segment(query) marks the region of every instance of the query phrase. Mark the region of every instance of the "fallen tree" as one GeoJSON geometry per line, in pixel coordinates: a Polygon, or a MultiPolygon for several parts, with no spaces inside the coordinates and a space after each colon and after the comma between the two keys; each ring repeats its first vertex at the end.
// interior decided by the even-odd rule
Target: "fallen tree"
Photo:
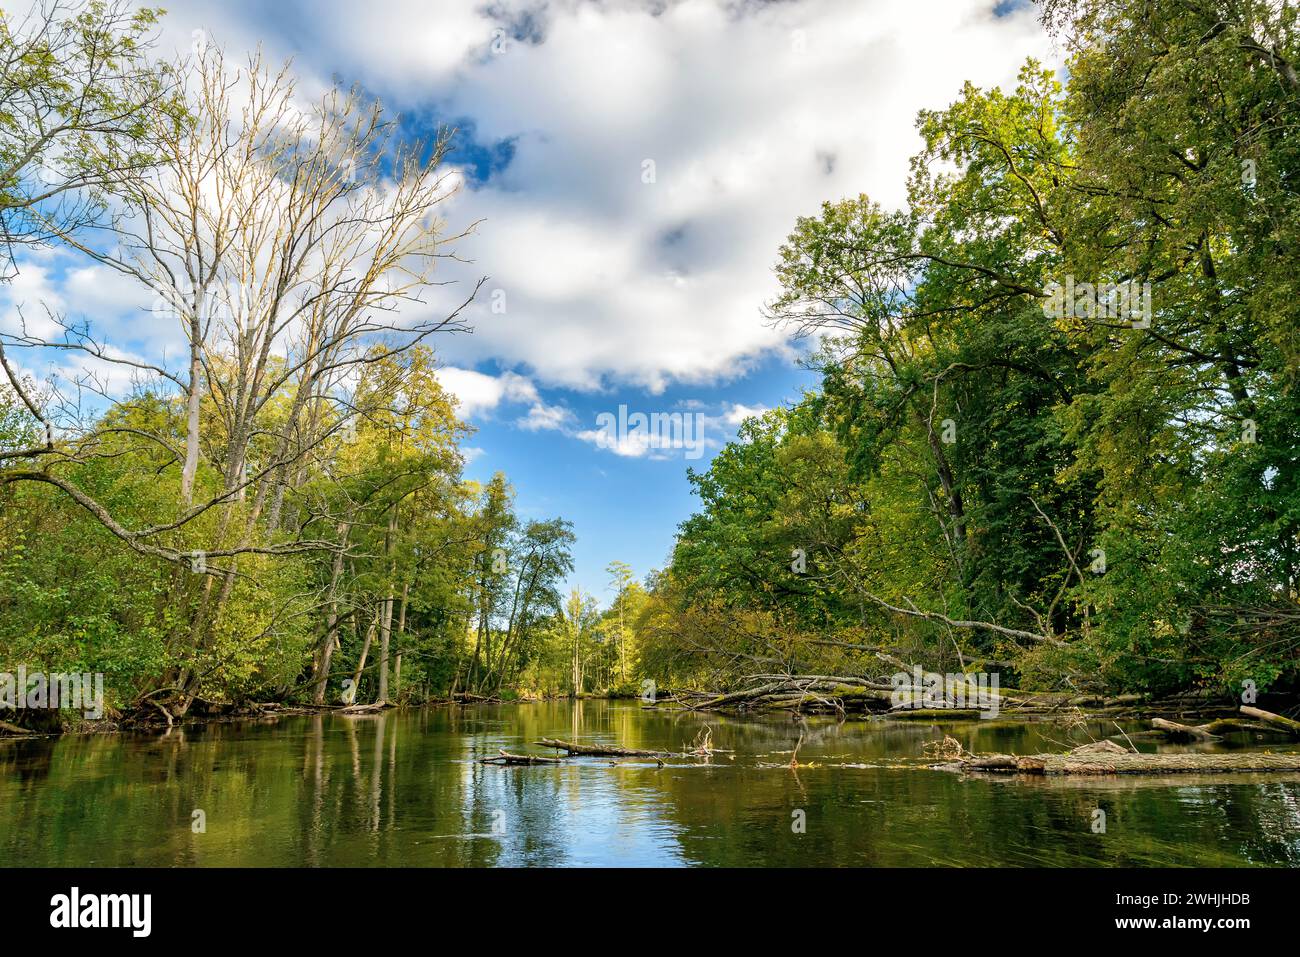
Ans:
{"type": "Polygon", "coordinates": [[[1255,752],[1152,754],[1129,751],[1109,741],[1084,745],[1064,754],[1013,755],[1009,754],[964,754],[957,760],[932,766],[941,770],[989,773],[1014,773],[1032,775],[1079,775],[1213,773],[1300,772],[1300,753],[1255,752]]]}
{"type": "Polygon", "coordinates": [[[1203,726],[1191,726],[1160,718],[1153,718],[1151,722],[1154,729],[1162,731],[1172,740],[1192,740],[1204,742],[1222,741],[1222,737],[1213,733],[1203,726]]]}
{"type": "Polygon", "coordinates": [[[1106,696],[1068,691],[1028,691],[1006,686],[963,685],[960,676],[923,672],[927,686],[916,685],[912,668],[910,685],[897,685],[887,677],[825,674],[753,674],[737,679],[735,685],[718,690],[678,689],[671,699],[661,697],[641,707],[756,714],[783,712],[941,721],[987,716],[1037,718],[1068,717],[1151,720],[1159,716],[1170,724],[1134,735],[1154,739],[1211,741],[1224,733],[1246,731],[1283,733],[1300,737],[1300,721],[1252,708],[1240,707],[1240,713],[1258,720],[1242,720],[1236,701],[1221,691],[1206,688],[1183,691],[1156,699],[1134,693],[1106,696]],[[929,678],[944,678],[942,685],[929,684],[929,678]]]}
{"type": "MultiPolygon", "coordinates": [[[[860,676],[757,674],[743,678],[744,686],[723,692],[679,691],[671,703],[686,710],[699,711],[713,710],[758,713],[773,711],[794,711],[806,713],[867,714],[883,714],[917,710],[917,705],[897,706],[900,698],[918,702],[930,702],[936,688],[899,686],[888,680],[860,676]]],[[[982,695],[981,707],[1023,705],[1028,711],[1043,710],[1036,702],[1015,702],[993,689],[962,685],[961,694],[982,695]]],[[[939,694],[946,694],[949,689],[940,687],[939,694]]],[[[965,704],[961,699],[954,704],[965,704]]]]}
{"type": "Polygon", "coordinates": [[[535,755],[526,755],[510,753],[503,749],[499,749],[499,755],[481,758],[480,763],[488,764],[509,765],[557,764],[563,763],[563,758],[535,755]]]}
{"type": "Polygon", "coordinates": [[[1239,710],[1243,714],[1285,731],[1295,737],[1300,737],[1300,722],[1259,708],[1243,705],[1239,710]]]}
{"type": "Polygon", "coordinates": [[[569,755],[586,756],[617,757],[661,757],[672,756],[672,752],[625,748],[616,746],[596,745],[588,745],[554,739],[542,738],[536,742],[539,746],[552,748],[566,751],[569,755]]]}

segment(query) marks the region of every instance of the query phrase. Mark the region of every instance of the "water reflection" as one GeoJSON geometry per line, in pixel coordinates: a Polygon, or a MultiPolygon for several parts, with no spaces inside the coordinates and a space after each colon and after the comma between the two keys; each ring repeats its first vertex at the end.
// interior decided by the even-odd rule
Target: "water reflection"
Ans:
{"type": "Polygon", "coordinates": [[[92,736],[0,742],[0,863],[6,866],[255,865],[475,866],[516,865],[940,866],[963,865],[1300,865],[1300,777],[1280,776],[1075,779],[967,778],[924,768],[922,743],[949,732],[971,750],[1050,751],[1114,731],[1113,727],[1080,728],[1001,722],[935,724],[762,720],[645,711],[633,703],[590,702],[407,711],[353,719],[328,716],[181,729],[159,736],[92,736]],[[477,763],[500,748],[528,751],[543,736],[679,751],[707,726],[720,753],[708,763],[681,757],[662,767],[643,759],[574,759],[558,766],[500,767],[477,763]],[[1092,831],[1095,810],[1105,810],[1106,833],[1092,831]],[[786,767],[801,733],[798,771],[786,767]],[[805,834],[791,828],[797,810],[807,822],[805,834]],[[201,809],[207,830],[196,834],[191,824],[201,809]]]}

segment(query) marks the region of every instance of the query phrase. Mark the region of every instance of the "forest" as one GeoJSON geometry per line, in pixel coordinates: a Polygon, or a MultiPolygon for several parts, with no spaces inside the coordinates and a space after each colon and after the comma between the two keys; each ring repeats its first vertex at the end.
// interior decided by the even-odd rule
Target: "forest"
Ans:
{"type": "Polygon", "coordinates": [[[439,340],[466,331],[465,309],[479,290],[446,287],[437,268],[479,224],[444,213],[460,185],[446,162],[455,134],[418,142],[360,89],[334,87],[301,111],[292,68],[202,45],[180,63],[156,60],[150,43],[162,12],[91,1],[22,29],[0,17],[0,202],[6,284],[24,257],[54,252],[128,276],[154,306],[140,321],[186,344],[175,365],[153,365],[119,348],[77,317],[26,303],[21,326],[0,332],[0,668],[104,673],[110,716],[172,721],[261,701],[323,706],[732,689],[767,675],[869,676],[913,668],[1000,674],[1007,688],[1081,694],[1295,692],[1300,674],[1300,54],[1296,7],[1273,0],[1045,0],[1040,15],[1069,55],[1063,72],[1027,61],[1013,90],[963,87],[946,108],[921,112],[905,207],[887,209],[865,195],[826,197],[773,253],[780,294],[754,311],[801,343],[821,386],[749,420],[707,466],[688,473],[698,501],[661,570],[609,566],[611,602],[570,587],[575,536],[568,520],[522,520],[509,477],[464,479],[466,426],[437,377],[439,340]],[[47,379],[29,373],[53,356],[61,363],[47,379]]]}
{"type": "Polygon", "coordinates": [[[178,335],[188,351],[175,365],[152,365],[105,339],[78,317],[24,303],[19,326],[0,338],[0,668],[104,674],[111,714],[173,719],[251,701],[358,703],[610,688],[629,679],[623,612],[638,588],[626,567],[611,567],[618,595],[602,616],[587,594],[562,595],[574,539],[570,522],[520,520],[505,474],[483,484],[464,480],[462,442],[469,432],[436,375],[438,338],[467,329],[460,316],[476,289],[443,314],[420,308],[439,281],[434,272],[475,224],[452,227],[440,211],[458,187],[445,162],[451,134],[426,143],[402,138],[395,118],[353,89],[328,89],[309,112],[301,109],[291,70],[207,47],[172,65],[151,58],[150,40],[161,12],[93,1],[74,8],[47,6],[37,23],[0,20],[0,200],[9,283],[21,257],[52,249],[128,276],[151,304],[137,337],[178,335]],[[20,372],[20,363],[35,353],[71,356],[42,382],[20,372]]]}
{"type": "Polygon", "coordinates": [[[812,342],[821,388],[745,424],[740,437],[691,478],[702,507],[683,524],[669,567],[657,575],[638,641],[643,664],[671,685],[702,680],[717,687],[755,673],[843,675],[915,664],[950,672],[994,671],[1017,688],[1114,695],[1295,690],[1300,642],[1300,393],[1300,310],[1297,306],[1300,155],[1297,7],[1260,0],[1048,0],[1041,16],[1069,52],[1064,80],[1036,62],[1025,63],[1015,90],[964,88],[946,109],[921,112],[916,122],[925,146],[912,160],[906,208],[885,209],[864,195],[833,199],[795,225],[775,262],[782,293],[766,306],[767,319],[812,342]]]}

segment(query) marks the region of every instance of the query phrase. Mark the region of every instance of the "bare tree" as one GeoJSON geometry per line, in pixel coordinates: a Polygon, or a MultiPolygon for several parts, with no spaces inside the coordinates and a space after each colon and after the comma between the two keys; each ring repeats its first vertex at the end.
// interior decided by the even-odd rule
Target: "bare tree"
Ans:
{"type": "MultiPolygon", "coordinates": [[[[242,68],[231,68],[219,48],[213,47],[173,70],[187,110],[155,117],[150,132],[163,160],[152,173],[116,180],[116,215],[70,228],[50,222],[49,234],[96,261],[138,281],[154,302],[155,319],[179,322],[188,342],[188,371],[180,372],[121,354],[84,327],[55,316],[63,334],[58,340],[24,331],[0,336],[0,347],[79,351],[97,362],[122,365],[156,391],[179,393],[184,406],[183,444],[155,434],[146,438],[169,449],[181,467],[176,518],[145,529],[127,529],[55,469],[94,451],[101,425],[90,424],[44,468],[16,469],[0,474],[0,484],[35,480],[59,487],[140,552],[176,561],[187,559],[186,549],[150,540],[216,508],[218,518],[205,555],[229,559],[220,567],[209,567],[193,609],[189,634],[197,654],[205,647],[238,576],[238,555],[347,547],[342,543],[308,541],[292,529],[281,532],[284,495],[303,481],[309,461],[327,456],[331,437],[365,410],[352,401],[360,371],[384,357],[410,349],[434,333],[465,329],[460,315],[479,287],[452,308],[429,317],[422,296],[435,284],[434,267],[467,231],[451,233],[437,212],[455,191],[458,179],[442,164],[450,138],[405,142],[379,105],[350,90],[331,89],[309,108],[300,108],[288,66],[270,70],[256,54],[242,68]]],[[[178,675],[181,714],[198,673],[178,675]]],[[[26,405],[50,429],[30,391],[19,389],[26,405]]]]}

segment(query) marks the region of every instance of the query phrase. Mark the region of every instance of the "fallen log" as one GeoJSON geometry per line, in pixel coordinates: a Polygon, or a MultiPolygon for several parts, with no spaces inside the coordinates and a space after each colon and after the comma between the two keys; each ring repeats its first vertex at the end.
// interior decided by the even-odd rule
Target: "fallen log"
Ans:
{"type": "Polygon", "coordinates": [[[936,767],[945,770],[986,772],[1013,771],[1026,774],[1069,775],[1216,773],[1300,772],[1300,754],[1262,752],[1246,753],[1237,752],[1220,754],[1189,753],[1181,754],[1109,753],[1051,754],[1015,756],[1013,766],[1009,755],[980,755],[936,767]]]}
{"type": "Polygon", "coordinates": [[[1219,735],[1235,733],[1267,733],[1277,735],[1289,736],[1290,732],[1284,728],[1272,726],[1256,721],[1245,721],[1233,718],[1220,718],[1198,726],[1198,728],[1209,733],[1219,735]]]}
{"type": "Polygon", "coordinates": [[[1244,705],[1239,708],[1241,713],[1277,728],[1285,730],[1293,736],[1300,737],[1300,722],[1265,710],[1244,705]]]}
{"type": "MultiPolygon", "coordinates": [[[[671,756],[673,752],[625,748],[616,746],[596,745],[587,745],[555,739],[543,738],[536,741],[537,745],[566,751],[569,755],[611,757],[657,757],[671,756]]],[[[551,760],[561,760],[557,758],[551,760]]]]}
{"type": "Polygon", "coordinates": [[[456,692],[451,696],[450,700],[456,703],[467,704],[493,704],[504,703],[501,698],[493,696],[487,696],[475,693],[462,691],[456,692]]]}
{"type": "Polygon", "coordinates": [[[961,763],[963,767],[968,770],[1001,771],[1016,771],[1018,766],[1016,756],[1007,754],[987,754],[964,759],[961,763]]]}
{"type": "Polygon", "coordinates": [[[558,764],[563,763],[563,758],[534,755],[524,755],[511,753],[499,748],[499,755],[480,759],[480,763],[506,765],[558,764]]]}
{"type": "Polygon", "coordinates": [[[375,703],[347,705],[337,710],[337,713],[344,715],[355,715],[374,714],[390,708],[396,708],[395,704],[388,702],[373,702],[375,703]]]}
{"type": "Polygon", "coordinates": [[[1120,754],[1131,753],[1127,749],[1110,740],[1102,740],[1088,743],[1073,748],[1069,754],[1075,755],[1084,754],[1120,754]]]}
{"type": "Polygon", "coordinates": [[[1151,723],[1154,728],[1159,730],[1172,740],[1192,740],[1206,742],[1221,741],[1221,737],[1208,731],[1203,727],[1192,726],[1160,718],[1152,718],[1151,723]]]}
{"type": "Polygon", "coordinates": [[[982,712],[977,709],[935,708],[900,708],[886,712],[881,716],[893,720],[927,720],[934,721],[957,720],[970,720],[980,718],[982,712]]]}

